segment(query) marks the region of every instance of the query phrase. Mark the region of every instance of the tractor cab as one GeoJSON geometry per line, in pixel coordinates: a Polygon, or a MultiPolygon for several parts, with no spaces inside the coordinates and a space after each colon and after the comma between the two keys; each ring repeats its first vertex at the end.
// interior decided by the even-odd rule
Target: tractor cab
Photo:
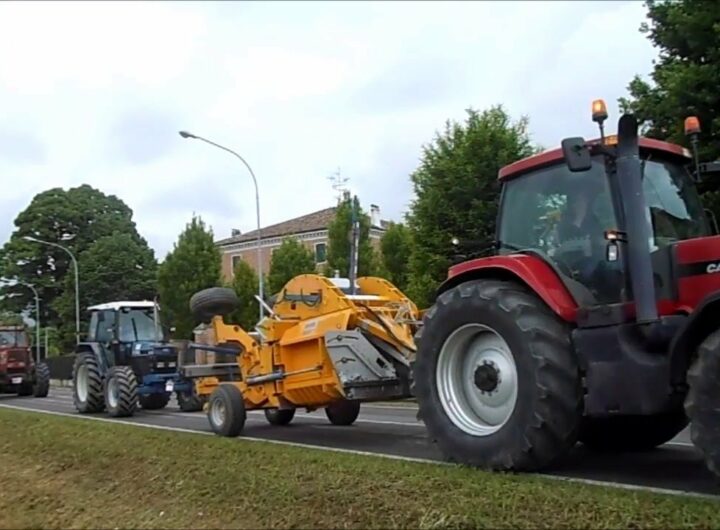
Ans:
{"type": "MultiPolygon", "coordinates": [[[[544,153],[507,167],[501,174],[503,189],[497,239],[500,254],[523,252],[535,254],[553,267],[579,305],[587,307],[631,301],[626,271],[627,259],[617,244],[623,224],[623,206],[615,161],[618,137],[609,137],[589,142],[589,163],[581,170],[572,170],[560,149],[544,153]]],[[[700,201],[694,180],[688,168],[689,153],[680,147],[662,142],[641,138],[639,142],[639,155],[642,174],[643,213],[648,229],[648,248],[659,294],[665,298],[671,297],[669,272],[672,246],[678,242],[709,237],[713,231],[700,201]]]]}
{"type": "MultiPolygon", "coordinates": [[[[576,305],[583,309],[599,309],[615,323],[634,317],[641,323],[656,322],[659,316],[690,313],[708,292],[720,291],[720,275],[708,277],[715,263],[720,261],[720,239],[715,218],[704,211],[696,186],[702,172],[689,151],[681,146],[636,136],[637,124],[632,116],[624,116],[620,121],[618,135],[605,137],[601,126],[601,138],[585,142],[582,138],[565,139],[562,148],[538,154],[505,167],[500,173],[503,189],[497,235],[499,254],[523,253],[537,256],[553,269],[572,296],[576,305]]],[[[594,120],[603,123],[604,104],[600,101],[599,117],[594,111],[594,120]]]]}
{"type": "Polygon", "coordinates": [[[161,325],[158,306],[153,301],[120,301],[96,305],[88,308],[91,313],[90,327],[88,335],[88,342],[97,344],[103,352],[108,367],[116,365],[126,365],[131,366],[140,379],[151,374],[174,374],[177,367],[177,349],[166,341],[164,331],[161,325]]]}

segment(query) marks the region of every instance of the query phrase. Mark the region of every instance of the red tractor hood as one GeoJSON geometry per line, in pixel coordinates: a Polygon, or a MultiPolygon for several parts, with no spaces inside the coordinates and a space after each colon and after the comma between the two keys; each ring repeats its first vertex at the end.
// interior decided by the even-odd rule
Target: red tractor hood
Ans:
{"type": "Polygon", "coordinates": [[[690,312],[708,295],[720,291],[720,236],[715,236],[682,241],[675,244],[675,255],[677,270],[678,285],[677,290],[677,298],[678,310],[690,312]]]}

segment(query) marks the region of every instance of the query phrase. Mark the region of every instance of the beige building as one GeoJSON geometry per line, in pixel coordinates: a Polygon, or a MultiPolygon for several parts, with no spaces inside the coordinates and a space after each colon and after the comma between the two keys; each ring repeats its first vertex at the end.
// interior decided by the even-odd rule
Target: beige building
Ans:
{"type": "MultiPolygon", "coordinates": [[[[330,207],[260,229],[262,270],[266,275],[270,265],[270,261],[273,251],[279,247],[284,239],[291,237],[297,239],[313,253],[318,269],[325,264],[328,244],[328,227],[335,215],[336,207],[330,207]]],[[[253,269],[257,270],[257,230],[243,234],[234,229],[231,237],[216,242],[222,253],[222,273],[225,280],[231,280],[235,267],[240,259],[246,261],[253,269]]],[[[380,240],[387,226],[387,222],[381,220],[379,207],[371,204],[370,215],[371,220],[370,239],[373,246],[378,247],[380,240]]]]}

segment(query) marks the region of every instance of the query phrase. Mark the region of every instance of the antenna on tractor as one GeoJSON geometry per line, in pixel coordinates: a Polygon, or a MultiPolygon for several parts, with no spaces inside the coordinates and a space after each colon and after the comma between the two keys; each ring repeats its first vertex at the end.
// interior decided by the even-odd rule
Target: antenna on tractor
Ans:
{"type": "Polygon", "coordinates": [[[699,142],[699,136],[701,129],[699,119],[695,116],[688,116],[684,122],[684,130],[685,134],[690,140],[693,152],[693,156],[695,165],[695,178],[697,182],[700,182],[701,177],[700,170],[698,146],[699,142]]]}
{"type": "Polygon", "coordinates": [[[605,140],[604,129],[604,121],[608,118],[608,114],[606,105],[604,99],[597,99],[592,102],[592,120],[597,123],[598,123],[600,132],[601,142],[603,145],[605,140]]]}

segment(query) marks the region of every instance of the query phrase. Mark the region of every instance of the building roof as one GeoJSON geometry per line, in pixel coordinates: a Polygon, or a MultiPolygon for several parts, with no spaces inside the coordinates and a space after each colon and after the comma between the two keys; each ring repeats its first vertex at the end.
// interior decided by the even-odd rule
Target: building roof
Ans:
{"type": "MultiPolygon", "coordinates": [[[[331,207],[263,228],[259,231],[262,239],[295,234],[312,231],[327,229],[330,223],[335,216],[336,207],[331,207]]],[[[222,246],[237,243],[255,240],[257,236],[257,229],[247,233],[217,241],[216,244],[222,246]]]]}

